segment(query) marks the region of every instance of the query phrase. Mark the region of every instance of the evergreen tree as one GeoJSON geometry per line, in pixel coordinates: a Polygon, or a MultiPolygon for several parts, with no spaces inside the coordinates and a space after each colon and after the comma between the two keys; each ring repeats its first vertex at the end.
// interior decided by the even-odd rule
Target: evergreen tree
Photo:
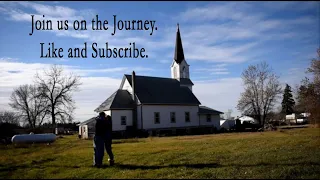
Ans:
{"type": "Polygon", "coordinates": [[[287,83],[286,86],[284,90],[283,98],[282,103],[282,113],[285,113],[286,115],[294,113],[294,108],[295,102],[293,98],[292,93],[291,87],[290,87],[287,83]]]}

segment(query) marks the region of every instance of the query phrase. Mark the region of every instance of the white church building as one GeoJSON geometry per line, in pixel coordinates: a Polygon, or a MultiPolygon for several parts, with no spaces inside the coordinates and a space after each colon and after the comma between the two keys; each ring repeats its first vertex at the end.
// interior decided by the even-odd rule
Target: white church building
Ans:
{"type": "MultiPolygon", "coordinates": [[[[136,75],[134,70],[131,75],[125,74],[122,79],[119,89],[103,102],[99,107],[95,109],[95,113],[104,112],[112,117],[113,127],[113,131],[125,131],[129,129],[133,129],[144,130],[150,132],[156,130],[170,130],[174,131],[180,129],[188,129],[204,127],[220,129],[220,116],[221,112],[202,105],[192,91],[193,84],[190,78],[190,66],[185,59],[179,27],[178,25],[176,36],[176,42],[173,62],[171,65],[171,78],[146,76],[136,75]]],[[[91,120],[89,123],[95,119],[91,120]]]]}

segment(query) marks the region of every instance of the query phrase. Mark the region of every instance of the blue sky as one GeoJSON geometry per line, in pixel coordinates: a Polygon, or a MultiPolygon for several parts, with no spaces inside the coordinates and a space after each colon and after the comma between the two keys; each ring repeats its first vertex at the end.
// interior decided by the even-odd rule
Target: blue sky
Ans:
{"type": "Polygon", "coordinates": [[[59,64],[64,66],[67,72],[74,72],[82,76],[83,85],[80,92],[74,93],[77,106],[76,119],[82,121],[96,114],[92,111],[119,87],[123,73],[131,73],[134,69],[137,75],[144,75],[164,77],[170,77],[170,66],[173,58],[176,30],[176,24],[179,23],[186,60],[190,65],[190,76],[195,85],[194,92],[202,104],[224,112],[230,109],[234,110],[232,115],[239,115],[235,107],[242,91],[241,73],[248,65],[266,61],[270,64],[279,76],[282,83],[288,83],[294,87],[305,76],[304,71],[309,65],[310,59],[316,56],[316,50],[319,45],[319,2],[297,2],[292,2],[0,2],[0,40],[0,70],[1,96],[0,109],[8,109],[9,97],[14,87],[26,83],[32,83],[32,78],[35,72],[46,68],[53,64],[59,64]],[[106,19],[113,25],[113,15],[117,15],[117,20],[155,20],[157,29],[151,37],[149,31],[118,31],[115,36],[111,36],[112,25],[108,31],[94,31],[90,30],[92,20],[97,13],[102,21],[106,19]],[[90,46],[95,41],[102,47],[106,41],[113,47],[127,47],[130,42],[135,42],[138,47],[145,47],[149,59],[92,59],[90,46]],[[37,31],[30,37],[32,13],[37,18],[44,16],[53,20],[68,20],[83,19],[87,20],[87,31],[37,31]],[[64,59],[40,59],[40,46],[41,42],[47,43],[54,42],[56,47],[64,48],[64,59]],[[71,47],[82,47],[85,41],[88,45],[88,59],[68,59],[66,51],[71,47]]]}

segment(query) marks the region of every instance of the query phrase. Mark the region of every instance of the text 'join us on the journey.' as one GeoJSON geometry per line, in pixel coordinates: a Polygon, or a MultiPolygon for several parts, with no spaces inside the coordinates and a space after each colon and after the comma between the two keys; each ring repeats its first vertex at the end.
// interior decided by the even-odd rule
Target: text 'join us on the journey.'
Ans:
{"type": "MultiPolygon", "coordinates": [[[[151,32],[148,34],[153,35],[156,30],[158,29],[155,24],[157,22],[154,20],[118,20],[116,15],[113,15],[112,31],[111,35],[113,36],[117,34],[115,33],[120,30],[134,31],[138,30],[139,31],[147,31],[151,32]]],[[[43,19],[39,20],[37,17],[37,21],[34,15],[31,15],[31,33],[29,33],[30,36],[34,34],[35,30],[40,31],[54,30],[53,28],[53,24],[52,20],[48,19],[43,15],[43,19]]],[[[68,30],[71,24],[73,28],[73,30],[81,30],[79,31],[87,30],[87,21],[85,20],[75,20],[71,23],[69,24],[69,20],[58,20],[56,25],[57,29],[55,30],[68,30]]],[[[109,30],[109,21],[107,20],[100,20],[98,15],[96,15],[91,21],[91,30],[95,31],[102,30],[109,30]]]]}

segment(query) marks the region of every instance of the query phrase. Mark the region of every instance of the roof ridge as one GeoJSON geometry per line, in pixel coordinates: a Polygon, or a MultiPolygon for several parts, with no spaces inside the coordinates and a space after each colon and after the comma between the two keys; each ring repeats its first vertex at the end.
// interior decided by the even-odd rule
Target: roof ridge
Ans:
{"type": "Polygon", "coordinates": [[[224,114],[224,113],[215,109],[211,108],[207,106],[201,105],[199,105],[199,108],[203,108],[215,111],[219,112],[223,114],[224,114]]]}
{"type": "Polygon", "coordinates": [[[98,111],[102,105],[110,99],[111,101],[112,99],[111,104],[112,104],[117,94],[119,89],[116,90],[116,91],[109,96],[109,98],[108,98],[100,104],[98,108],[95,109],[95,111],[98,111]]]}
{"type": "MultiPolygon", "coordinates": [[[[164,79],[168,79],[177,81],[179,80],[167,77],[163,77],[149,76],[135,75],[137,77],[142,77],[153,78],[164,79]]],[[[133,76],[130,74],[123,74],[126,76],[133,76]]]]}
{"type": "Polygon", "coordinates": [[[90,118],[89,119],[79,123],[79,125],[82,125],[92,121],[95,120],[96,116],[90,118]]]}

